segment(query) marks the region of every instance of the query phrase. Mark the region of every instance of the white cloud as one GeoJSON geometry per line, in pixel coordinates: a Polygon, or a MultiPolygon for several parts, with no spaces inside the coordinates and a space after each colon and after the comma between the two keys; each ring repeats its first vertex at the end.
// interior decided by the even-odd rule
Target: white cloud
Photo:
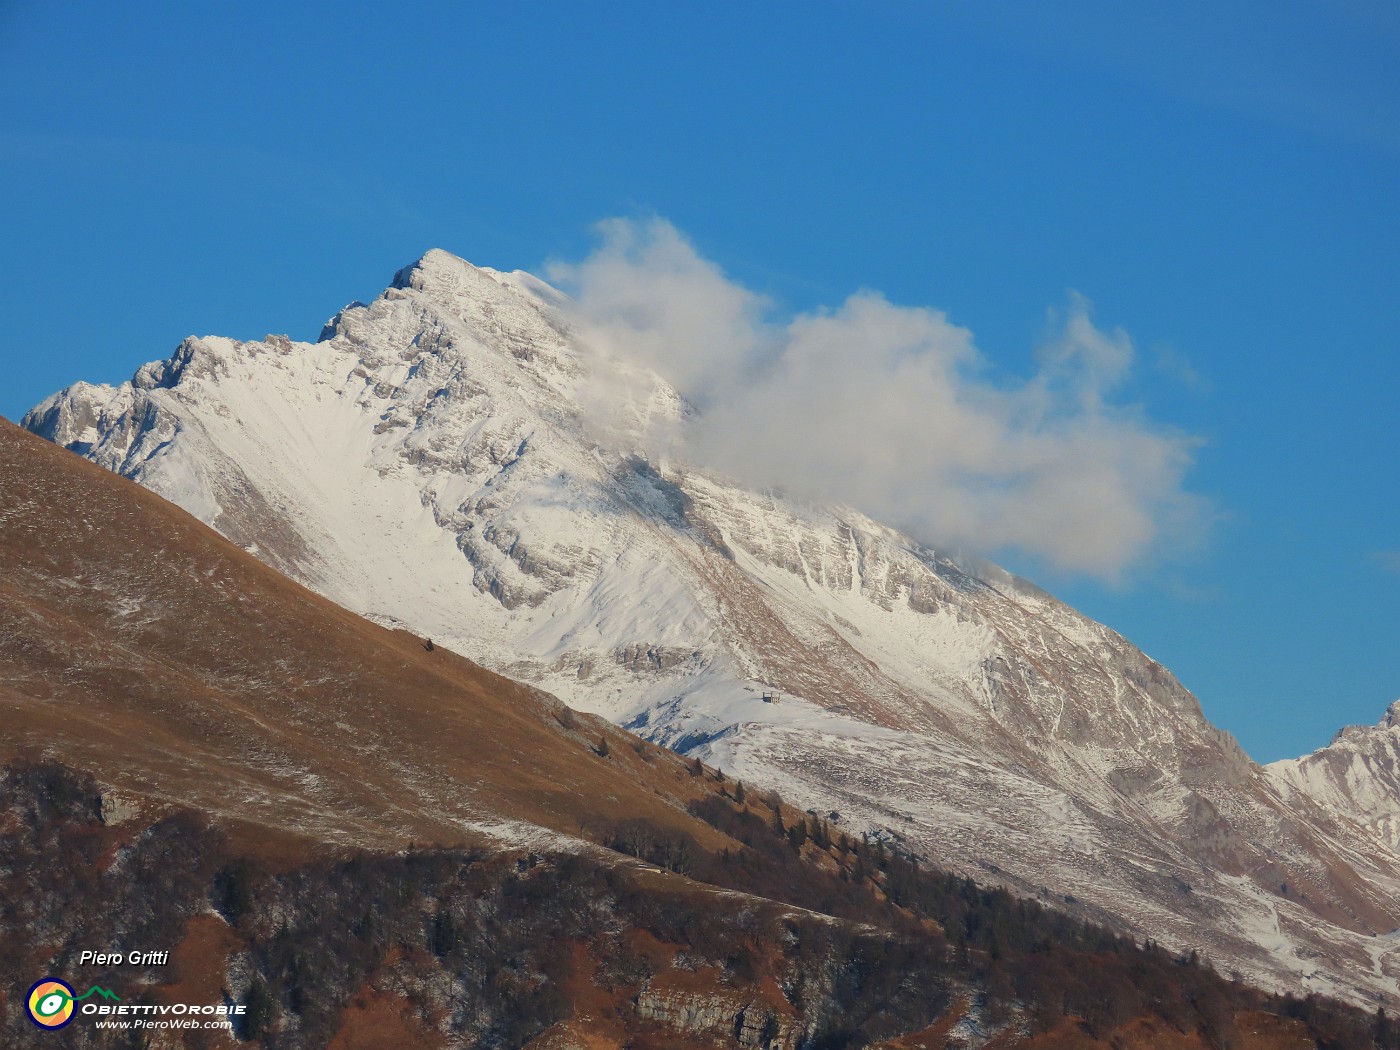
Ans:
{"type": "Polygon", "coordinates": [[[1091,319],[1091,305],[1085,296],[1071,291],[1069,307],[1061,321],[1057,311],[1051,311],[1051,323],[1059,321],[1059,331],[1039,349],[1038,357],[1042,367],[1039,382],[1059,382],[1088,412],[1097,412],[1102,408],[1104,396],[1125,378],[1131,367],[1134,355],[1131,339],[1120,327],[1109,333],[1096,328],[1091,319]]]}
{"type": "MultiPolygon", "coordinates": [[[[896,306],[874,291],[856,293],[838,307],[777,321],[767,300],[729,279],[666,222],[611,220],[601,227],[602,245],[583,263],[552,266],[550,274],[574,295],[574,322],[587,343],[602,353],[645,365],[666,377],[696,409],[668,450],[755,484],[779,486],[809,498],[847,503],[936,544],[968,547],[987,554],[1012,548],[1044,559],[1058,568],[1111,580],[1164,547],[1188,539],[1205,523],[1206,503],[1183,488],[1196,440],[1148,420],[1139,409],[1112,403],[1112,394],[1133,367],[1133,342],[1120,328],[1106,333],[1092,323],[1090,302],[1075,293],[1040,353],[1038,374],[1011,387],[990,382],[970,331],[951,324],[938,309],[896,306]]],[[[609,379],[614,400],[628,396],[609,379]]]]}
{"type": "Polygon", "coordinates": [[[1374,551],[1373,557],[1383,570],[1400,575],[1400,548],[1374,551]]]}
{"type": "Polygon", "coordinates": [[[1159,373],[1173,380],[1188,389],[1199,394],[1211,394],[1212,386],[1210,380],[1197,369],[1175,348],[1165,344],[1155,347],[1154,358],[1154,366],[1159,373]]]}
{"type": "Polygon", "coordinates": [[[703,401],[707,393],[728,387],[759,356],[768,336],[764,318],[771,305],[766,299],[727,279],[716,265],[700,257],[672,225],[659,219],[641,223],[613,218],[598,225],[602,245],[581,264],[553,263],[548,270],[550,279],[570,289],[575,301],[575,324],[585,340],[623,358],[648,364],[686,394],[703,401]]]}

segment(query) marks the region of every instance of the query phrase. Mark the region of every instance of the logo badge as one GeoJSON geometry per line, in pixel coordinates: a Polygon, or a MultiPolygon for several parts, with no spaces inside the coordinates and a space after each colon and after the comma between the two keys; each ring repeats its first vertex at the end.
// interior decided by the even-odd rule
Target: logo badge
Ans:
{"type": "Polygon", "coordinates": [[[29,991],[26,1004],[29,1017],[36,1026],[46,1029],[59,1029],[70,1023],[73,1017],[75,994],[73,988],[62,980],[47,978],[34,984],[29,991]]]}

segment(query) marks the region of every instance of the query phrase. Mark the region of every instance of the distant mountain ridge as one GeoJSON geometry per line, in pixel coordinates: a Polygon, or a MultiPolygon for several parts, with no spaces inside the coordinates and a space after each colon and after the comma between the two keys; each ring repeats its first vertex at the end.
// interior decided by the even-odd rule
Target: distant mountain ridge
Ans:
{"type": "Polygon", "coordinates": [[[1355,820],[1393,848],[1400,848],[1400,700],[1394,701],[1376,726],[1349,726],[1340,730],[1328,746],[1301,758],[1271,763],[1266,769],[1286,796],[1304,796],[1330,811],[1355,820]]]}
{"type": "Polygon", "coordinates": [[[932,550],[848,508],[815,507],[645,454],[640,435],[655,418],[682,422],[688,406],[660,377],[630,369],[621,423],[604,432],[589,417],[597,361],[577,346],[559,293],[529,275],[496,273],[435,250],[399,273],[382,296],[338,313],[314,344],[193,337],[118,388],[77,384],[37,405],[24,425],[184,507],[263,560],[353,611],[433,637],[485,664],[825,813],[838,812],[841,827],[900,839],[944,865],[979,872],[1179,946],[1200,946],[1216,963],[1277,987],[1400,1003],[1397,944],[1382,936],[1400,926],[1400,844],[1363,803],[1371,789],[1322,792],[1318,775],[1256,767],[1168,672],[1116,634],[998,568],[932,550]]]}

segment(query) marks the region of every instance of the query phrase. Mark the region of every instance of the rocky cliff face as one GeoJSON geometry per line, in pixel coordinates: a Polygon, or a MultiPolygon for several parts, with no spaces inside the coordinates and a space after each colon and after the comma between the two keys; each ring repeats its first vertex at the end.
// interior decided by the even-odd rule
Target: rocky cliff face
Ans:
{"type": "Polygon", "coordinates": [[[1394,838],[1377,837],[1333,804],[1309,801],[1252,763],[1167,671],[1112,631],[993,566],[930,549],[848,508],[811,506],[651,455],[642,436],[659,420],[682,427],[689,408],[660,378],[601,361],[575,344],[559,294],[528,275],[484,270],[432,251],[373,302],[345,308],[313,344],[192,339],[118,388],[76,385],[35,408],[25,425],[183,506],[259,557],[354,611],[413,630],[688,754],[696,754],[859,830],[895,838],[946,865],[979,872],[1180,946],[1199,946],[1221,966],[1282,987],[1396,998],[1397,955],[1384,934],[1400,925],[1400,858],[1394,838]],[[629,391],[612,412],[605,430],[594,411],[601,383],[629,391]]]}

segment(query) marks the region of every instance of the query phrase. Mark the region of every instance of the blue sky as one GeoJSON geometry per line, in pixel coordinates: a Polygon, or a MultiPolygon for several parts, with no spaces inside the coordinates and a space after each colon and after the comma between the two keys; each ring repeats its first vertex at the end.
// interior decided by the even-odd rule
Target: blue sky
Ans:
{"type": "Polygon", "coordinates": [[[1267,760],[1320,747],[1342,723],[1375,721],[1400,691],[1400,526],[1395,464],[1400,333],[1400,13],[1382,2],[1177,4],[1170,19],[1121,4],[846,3],[529,5],[48,4],[14,0],[0,5],[0,177],[0,412],[11,418],[72,380],[120,381],[191,333],[310,338],[344,302],[377,294],[397,267],[438,245],[483,265],[534,270],[588,252],[593,224],[609,216],[664,216],[731,278],[796,314],[875,288],[897,304],[934,306],[971,331],[993,370],[1010,378],[1032,375],[1051,311],[1074,291],[1093,301],[1097,324],[1132,336],[1136,366],[1119,396],[1153,422],[1200,438],[1186,486],[1214,506],[1214,525],[1195,549],[1162,549],[1114,584],[1058,571],[1014,550],[1000,558],[1124,633],[1176,672],[1256,759],[1267,760]]]}

